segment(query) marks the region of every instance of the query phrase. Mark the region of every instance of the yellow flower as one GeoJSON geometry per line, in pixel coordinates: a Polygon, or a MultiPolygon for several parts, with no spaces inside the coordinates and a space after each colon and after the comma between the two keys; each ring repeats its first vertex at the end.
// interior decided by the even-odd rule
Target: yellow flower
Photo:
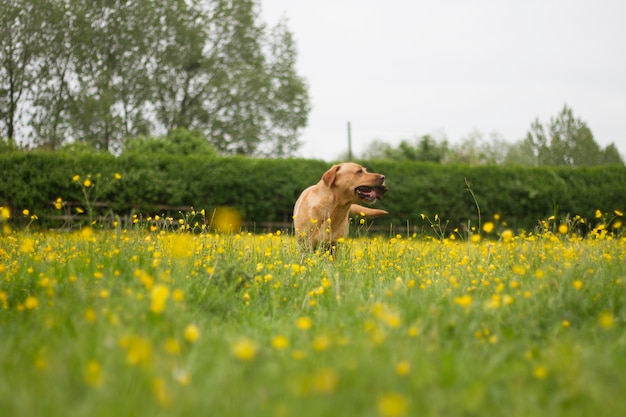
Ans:
{"type": "Polygon", "coordinates": [[[154,378],[152,386],[155,397],[161,406],[169,406],[172,400],[170,395],[167,389],[166,382],[163,378],[154,378]]]}
{"type": "Polygon", "coordinates": [[[8,220],[10,217],[10,209],[7,207],[0,207],[0,219],[3,220],[8,220]]]}
{"type": "Polygon", "coordinates": [[[95,311],[91,308],[87,308],[84,313],[84,317],[87,322],[92,323],[96,321],[97,316],[95,311]]]}
{"type": "Polygon", "coordinates": [[[76,207],[75,209],[78,214],[83,214],[84,212],[84,210],[80,207],[76,207]]]}
{"type": "Polygon", "coordinates": [[[329,337],[325,335],[318,335],[313,339],[312,344],[312,348],[316,351],[323,351],[327,349],[330,345],[331,343],[329,337]]]}
{"type": "Polygon", "coordinates": [[[84,377],[87,384],[93,387],[97,387],[97,386],[101,385],[102,379],[102,370],[100,365],[97,361],[93,360],[88,362],[85,371],[84,377]]]}
{"type": "Polygon", "coordinates": [[[185,329],[184,332],[184,338],[189,342],[194,342],[199,338],[200,334],[199,328],[194,324],[188,324],[185,329]]]}
{"type": "Polygon", "coordinates": [[[72,177],[72,182],[78,182],[80,178],[80,175],[77,174],[72,177]]]}
{"type": "Polygon", "coordinates": [[[405,376],[409,374],[411,367],[410,362],[409,362],[405,360],[397,363],[395,367],[395,371],[397,375],[401,376],[405,376]]]}
{"type": "Polygon", "coordinates": [[[86,188],[88,188],[92,186],[92,181],[90,179],[86,179],[85,181],[84,179],[83,186],[86,188]]]}
{"type": "Polygon", "coordinates": [[[280,350],[287,348],[289,345],[289,341],[286,337],[279,335],[275,336],[272,340],[272,345],[275,349],[280,350]]]}
{"type": "Polygon", "coordinates": [[[28,216],[29,215],[29,211],[28,209],[24,209],[22,212],[24,216],[28,216]]]}
{"type": "Polygon", "coordinates": [[[118,343],[120,347],[126,349],[126,362],[131,365],[144,364],[150,361],[152,352],[152,348],[149,341],[143,338],[136,336],[122,337],[118,343]]]}
{"type": "Polygon", "coordinates": [[[166,339],[164,347],[166,352],[167,352],[172,355],[176,355],[180,353],[181,349],[181,345],[179,341],[175,338],[173,337],[169,337],[171,338],[166,339]]]}
{"type": "Polygon", "coordinates": [[[405,415],[407,410],[408,404],[406,397],[400,394],[396,393],[389,393],[380,397],[378,401],[378,413],[384,417],[399,417],[405,415]]]}
{"type": "Polygon", "coordinates": [[[622,211],[616,210],[614,210],[614,214],[617,216],[621,216],[620,217],[624,215],[622,211]]]}
{"type": "Polygon", "coordinates": [[[150,296],[151,296],[151,303],[150,310],[154,313],[159,314],[163,312],[165,308],[166,301],[169,297],[169,291],[168,287],[162,284],[157,284],[152,288],[150,296]]]}
{"type": "Polygon", "coordinates": [[[558,232],[561,234],[566,234],[568,231],[568,226],[565,224],[560,224],[558,228],[558,232]]]}
{"type": "Polygon", "coordinates": [[[486,222],[483,226],[483,231],[486,233],[490,233],[494,230],[494,226],[495,227],[493,222],[486,222]]]}
{"type": "Polygon", "coordinates": [[[39,304],[38,300],[36,297],[32,296],[28,296],[25,301],[24,303],[24,307],[29,310],[33,310],[38,308],[39,304]]]}
{"type": "Polygon", "coordinates": [[[312,387],[316,393],[332,393],[336,389],[338,382],[339,378],[337,374],[334,370],[327,368],[323,368],[314,374],[312,380],[312,387]]]}
{"type": "Polygon", "coordinates": [[[595,213],[595,218],[600,218],[602,217],[602,213],[601,210],[597,209],[595,213]]]}
{"type": "Polygon", "coordinates": [[[609,312],[604,312],[600,314],[599,321],[600,326],[605,329],[609,329],[613,327],[615,322],[615,320],[613,314],[609,312]]]}
{"type": "Polygon", "coordinates": [[[119,180],[123,177],[120,174],[116,172],[114,175],[115,180],[119,180]]]}
{"type": "Polygon", "coordinates": [[[535,367],[534,367],[532,372],[533,376],[537,379],[544,379],[547,377],[548,373],[547,369],[545,367],[541,366],[537,366],[535,367]]]}
{"type": "Polygon", "coordinates": [[[54,206],[57,210],[61,210],[63,206],[63,202],[60,196],[55,200],[54,205],[54,206]]]}
{"type": "Polygon", "coordinates": [[[576,290],[580,290],[582,288],[583,284],[584,283],[580,280],[575,280],[573,283],[573,285],[576,290]]]}
{"type": "Polygon", "coordinates": [[[459,305],[462,307],[467,307],[471,305],[472,303],[472,297],[469,295],[465,294],[465,295],[459,297],[455,297],[453,301],[454,301],[454,303],[459,305]]]}
{"type": "Polygon", "coordinates": [[[520,275],[524,275],[526,272],[525,268],[523,266],[519,265],[515,265],[512,267],[512,271],[516,274],[520,275]]]}
{"type": "Polygon", "coordinates": [[[231,352],[235,358],[241,361],[252,361],[256,357],[258,350],[256,345],[253,341],[244,338],[236,341],[231,347],[231,352]]]}
{"type": "Polygon", "coordinates": [[[312,322],[311,318],[305,316],[303,317],[299,317],[296,322],[296,325],[298,329],[303,330],[307,330],[311,328],[312,326],[312,322]]]}
{"type": "Polygon", "coordinates": [[[512,230],[508,229],[505,229],[501,234],[501,239],[506,243],[510,242],[513,237],[513,233],[512,230]]]}
{"type": "Polygon", "coordinates": [[[20,246],[20,251],[23,253],[33,253],[35,250],[35,240],[31,238],[25,238],[22,242],[20,246]]]}
{"type": "Polygon", "coordinates": [[[175,289],[172,294],[172,297],[174,301],[179,302],[183,301],[185,295],[183,290],[179,289],[175,289]]]}

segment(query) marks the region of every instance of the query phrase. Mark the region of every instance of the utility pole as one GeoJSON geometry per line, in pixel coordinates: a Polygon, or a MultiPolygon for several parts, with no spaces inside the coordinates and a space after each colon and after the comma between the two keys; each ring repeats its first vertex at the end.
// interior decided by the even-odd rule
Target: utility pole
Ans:
{"type": "Polygon", "coordinates": [[[351,131],[351,126],[350,122],[347,123],[348,143],[348,161],[351,161],[352,159],[352,150],[351,131]]]}

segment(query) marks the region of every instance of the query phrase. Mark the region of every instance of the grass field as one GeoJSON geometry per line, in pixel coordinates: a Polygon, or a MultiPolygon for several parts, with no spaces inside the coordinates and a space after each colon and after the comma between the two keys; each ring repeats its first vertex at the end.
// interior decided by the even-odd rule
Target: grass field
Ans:
{"type": "Polygon", "coordinates": [[[5,230],[0,242],[0,416],[386,416],[626,416],[626,237],[618,230],[596,227],[583,239],[547,220],[544,230],[515,236],[491,221],[471,238],[431,238],[419,236],[367,237],[346,240],[336,253],[301,254],[293,237],[279,232],[261,235],[175,232],[152,228],[100,231],[87,228],[70,233],[5,230]]]}

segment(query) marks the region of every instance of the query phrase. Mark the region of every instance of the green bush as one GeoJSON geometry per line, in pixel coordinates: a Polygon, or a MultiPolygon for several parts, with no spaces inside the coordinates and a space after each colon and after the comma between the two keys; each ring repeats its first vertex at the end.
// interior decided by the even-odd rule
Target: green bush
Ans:
{"type": "Polygon", "coordinates": [[[192,131],[182,128],[177,128],[166,136],[162,137],[133,138],[126,143],[123,154],[142,154],[157,155],[162,154],[187,156],[192,155],[200,155],[206,157],[214,157],[218,154],[200,132],[192,131]]]}
{"type": "Polygon", "coordinates": [[[363,163],[376,171],[386,174],[390,190],[380,205],[392,213],[390,220],[395,224],[401,225],[407,221],[422,226],[426,224],[421,218],[421,212],[432,218],[437,213],[440,218],[449,220],[453,227],[465,226],[468,221],[474,226],[478,226],[478,202],[483,222],[497,214],[513,228],[531,230],[543,220],[553,215],[559,218],[577,215],[587,218],[593,217],[596,210],[623,210],[626,202],[623,196],[623,186],[626,182],[626,168],[619,166],[610,166],[574,169],[568,168],[542,168],[487,166],[474,167],[457,165],[453,166],[415,163],[410,162],[396,163],[386,161],[363,163]],[[476,198],[475,203],[466,183],[466,179],[476,198]]]}
{"type": "MultiPolygon", "coordinates": [[[[257,159],[238,157],[212,157],[194,154],[185,156],[166,154],[125,153],[118,157],[103,153],[90,153],[42,152],[12,152],[0,154],[0,168],[4,174],[0,186],[0,205],[12,208],[14,213],[26,208],[39,216],[39,223],[45,227],[56,226],[49,216],[60,213],[54,208],[54,201],[60,197],[67,202],[84,203],[84,196],[80,185],[88,176],[95,183],[91,196],[109,205],[95,208],[101,214],[108,210],[120,215],[133,213],[177,215],[179,210],[190,207],[209,212],[219,206],[231,206],[237,209],[248,224],[267,222],[290,223],[294,203],[302,189],[318,181],[331,164],[323,161],[298,159],[257,159]],[[75,184],[71,178],[80,174],[81,181],[75,184]],[[122,175],[120,180],[113,180],[116,173],[122,175]]],[[[371,171],[386,174],[389,191],[376,206],[388,210],[391,215],[373,220],[374,226],[386,231],[408,226],[413,230],[429,229],[429,221],[422,219],[422,213],[432,220],[437,213],[443,221],[449,221],[449,229],[478,226],[478,207],[483,224],[497,213],[513,229],[531,230],[542,220],[554,215],[558,218],[577,215],[592,219],[597,208],[605,211],[624,210],[623,186],[626,182],[626,167],[603,167],[578,169],[560,168],[532,168],[489,166],[473,167],[457,165],[449,166],[413,162],[361,161],[371,171]]]]}

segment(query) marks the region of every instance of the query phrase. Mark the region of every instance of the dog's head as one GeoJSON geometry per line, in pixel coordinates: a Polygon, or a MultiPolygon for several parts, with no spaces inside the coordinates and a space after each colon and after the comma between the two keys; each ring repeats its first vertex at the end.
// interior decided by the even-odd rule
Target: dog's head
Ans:
{"type": "Polygon", "coordinates": [[[382,199],[384,194],[389,189],[384,185],[385,176],[378,173],[370,173],[363,167],[355,163],[348,162],[335,165],[328,170],[322,177],[323,182],[330,188],[335,188],[350,201],[362,201],[368,203],[373,203],[378,199],[382,199]]]}

